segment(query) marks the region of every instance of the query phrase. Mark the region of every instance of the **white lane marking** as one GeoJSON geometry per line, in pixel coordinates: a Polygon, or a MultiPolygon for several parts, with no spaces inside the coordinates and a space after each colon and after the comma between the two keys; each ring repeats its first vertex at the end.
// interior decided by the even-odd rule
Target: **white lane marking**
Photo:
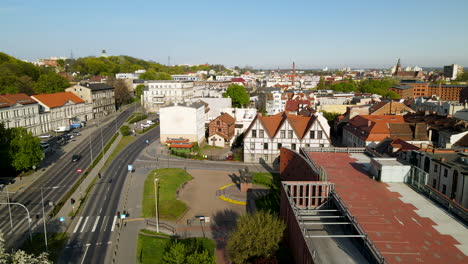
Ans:
{"type": "Polygon", "coordinates": [[[105,231],[106,229],[106,217],[108,216],[104,216],[103,219],[101,227],[102,226],[103,226],[103,230],[101,231],[105,231]]]}
{"type": "Polygon", "coordinates": [[[114,231],[116,219],[117,219],[117,216],[114,216],[114,219],[112,224],[111,231],[114,231]]]}
{"type": "Polygon", "coordinates": [[[81,264],[83,264],[86,257],[86,254],[90,245],[91,244],[86,244],[86,249],[84,253],[84,255],[82,259],[81,264]]]}
{"type": "Polygon", "coordinates": [[[95,231],[100,218],[100,216],[98,216],[94,224],[92,231],[93,233],[95,231]]]}
{"type": "Polygon", "coordinates": [[[80,232],[83,232],[86,226],[87,222],[89,218],[89,217],[90,216],[86,217],[85,221],[82,227],[80,232]]]}
{"type": "Polygon", "coordinates": [[[99,212],[100,215],[102,211],[102,207],[99,212]]]}
{"type": "Polygon", "coordinates": [[[77,233],[75,232],[77,231],[79,226],[81,222],[83,217],[81,216],[79,219],[78,223],[77,223],[73,232],[73,233],[77,233]]]}

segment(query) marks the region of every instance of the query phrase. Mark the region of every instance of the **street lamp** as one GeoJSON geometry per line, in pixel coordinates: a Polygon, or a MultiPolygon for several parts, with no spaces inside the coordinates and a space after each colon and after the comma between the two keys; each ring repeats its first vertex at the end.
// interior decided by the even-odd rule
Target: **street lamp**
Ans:
{"type": "MultiPolygon", "coordinates": [[[[9,208],[11,204],[12,205],[17,205],[21,206],[26,210],[27,214],[29,229],[29,233],[31,244],[32,242],[32,237],[31,224],[31,220],[29,211],[23,204],[19,203],[13,203],[7,202],[9,203],[0,203],[1,204],[8,204],[9,208]]],[[[11,215],[10,216],[11,218],[11,215]]]]}
{"type": "Polygon", "coordinates": [[[56,189],[60,187],[56,186],[52,186],[54,187],[49,187],[47,188],[41,187],[42,206],[43,216],[44,234],[45,238],[45,242],[46,252],[48,251],[47,237],[46,222],[45,215],[44,202],[43,189],[56,189]]]}
{"type": "MultiPolygon", "coordinates": [[[[155,197],[155,208],[156,212],[155,216],[156,220],[156,227],[158,234],[159,232],[159,225],[158,208],[158,192],[157,194],[158,186],[158,178],[155,178],[154,181],[155,197]]],[[[155,174],[156,176],[156,173],[155,174]]]]}

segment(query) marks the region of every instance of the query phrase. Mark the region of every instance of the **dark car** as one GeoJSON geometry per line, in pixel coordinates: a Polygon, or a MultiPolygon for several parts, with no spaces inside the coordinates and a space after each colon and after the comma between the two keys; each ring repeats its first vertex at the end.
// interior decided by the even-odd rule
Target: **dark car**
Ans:
{"type": "Polygon", "coordinates": [[[81,157],[82,156],[78,154],[74,154],[72,157],[72,162],[74,162],[78,161],[81,157]]]}
{"type": "Polygon", "coordinates": [[[16,181],[13,179],[0,179],[0,184],[7,185],[12,184],[16,181]]]}

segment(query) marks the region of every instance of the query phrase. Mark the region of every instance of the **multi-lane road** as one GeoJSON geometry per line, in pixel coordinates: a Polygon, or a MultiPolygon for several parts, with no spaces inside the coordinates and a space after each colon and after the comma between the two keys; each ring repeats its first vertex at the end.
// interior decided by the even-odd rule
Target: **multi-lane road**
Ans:
{"type": "MultiPolygon", "coordinates": [[[[113,121],[108,123],[100,129],[95,130],[91,135],[82,135],[82,137],[87,136],[82,143],[69,152],[64,155],[54,164],[49,167],[44,175],[37,179],[33,185],[21,192],[16,193],[10,196],[10,202],[15,202],[20,203],[26,206],[31,214],[32,218],[32,226],[39,228],[42,224],[42,216],[41,187],[43,191],[46,216],[53,208],[50,203],[56,204],[81,176],[77,173],[77,169],[86,169],[91,163],[91,151],[94,159],[100,152],[103,145],[104,147],[117,130],[126,120],[135,109],[135,105],[119,114],[113,121]],[[73,154],[80,154],[82,158],[76,162],[70,162],[73,154]]],[[[13,228],[11,228],[9,212],[8,207],[4,205],[0,209],[0,231],[3,232],[5,239],[9,246],[15,245],[20,238],[24,238],[28,233],[28,225],[26,217],[26,211],[22,208],[18,206],[11,206],[11,215],[13,224],[13,228]]]]}

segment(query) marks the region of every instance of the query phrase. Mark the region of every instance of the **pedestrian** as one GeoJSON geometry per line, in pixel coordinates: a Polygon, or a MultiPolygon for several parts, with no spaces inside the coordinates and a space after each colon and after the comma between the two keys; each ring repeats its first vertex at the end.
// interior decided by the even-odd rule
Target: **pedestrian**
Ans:
{"type": "Polygon", "coordinates": [[[99,171],[98,176],[100,179],[101,177],[101,173],[99,171]]]}

